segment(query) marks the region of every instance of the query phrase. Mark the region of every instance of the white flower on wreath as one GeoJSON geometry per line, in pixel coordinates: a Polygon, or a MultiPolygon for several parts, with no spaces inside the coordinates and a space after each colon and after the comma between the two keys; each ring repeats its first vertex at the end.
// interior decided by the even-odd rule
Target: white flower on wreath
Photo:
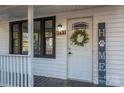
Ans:
{"type": "Polygon", "coordinates": [[[84,38],[84,36],[79,34],[77,37],[77,41],[80,43],[82,43],[84,38]]]}

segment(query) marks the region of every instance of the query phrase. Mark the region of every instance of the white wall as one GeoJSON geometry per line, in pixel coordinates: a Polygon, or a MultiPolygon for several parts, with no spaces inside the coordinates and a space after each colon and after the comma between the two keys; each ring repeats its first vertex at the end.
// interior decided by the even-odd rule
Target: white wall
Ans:
{"type": "MultiPolygon", "coordinates": [[[[97,24],[100,22],[106,22],[106,28],[107,34],[106,32],[107,38],[107,65],[107,85],[118,86],[124,86],[124,43],[124,6],[103,6],[105,7],[91,9],[87,9],[78,11],[67,12],[63,13],[56,13],[48,15],[38,15],[41,16],[49,16],[56,15],[57,20],[56,18],[57,24],[61,23],[65,26],[63,27],[67,29],[67,19],[73,18],[93,16],[93,81],[94,83],[98,83],[98,69],[97,46],[97,24]]],[[[34,75],[38,75],[52,77],[60,78],[65,79],[67,78],[67,40],[66,35],[64,36],[57,36],[56,39],[56,59],[37,58],[33,59],[33,69],[34,75]]],[[[0,51],[3,50],[7,51],[4,53],[7,53],[9,48],[8,47],[8,23],[4,22],[0,22],[0,51]],[[4,41],[4,42],[2,41],[3,39],[4,41]]]]}

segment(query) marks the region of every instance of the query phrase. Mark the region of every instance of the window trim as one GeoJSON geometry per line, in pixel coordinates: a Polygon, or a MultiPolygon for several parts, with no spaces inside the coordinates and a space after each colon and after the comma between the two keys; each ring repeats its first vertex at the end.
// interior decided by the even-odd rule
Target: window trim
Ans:
{"type": "MultiPolygon", "coordinates": [[[[40,41],[41,39],[40,47],[43,48],[43,53],[40,54],[42,55],[37,56],[39,55],[34,55],[34,57],[39,58],[56,58],[56,17],[54,16],[49,16],[51,17],[47,17],[37,18],[33,20],[36,21],[40,21],[40,26],[42,26],[41,29],[40,33],[42,33],[41,36],[40,41]],[[53,49],[52,53],[54,54],[50,55],[45,55],[45,46],[46,48],[44,41],[45,43],[45,25],[44,27],[45,20],[52,20],[53,22],[53,29],[52,27],[53,31],[52,29],[53,37],[52,35],[53,39],[53,49]],[[43,34],[42,32],[43,29],[43,34]]],[[[13,37],[12,38],[13,34],[13,26],[12,28],[13,24],[19,24],[19,28],[21,32],[20,31],[19,37],[20,37],[19,52],[20,53],[14,55],[25,55],[23,54],[22,53],[22,36],[21,38],[22,34],[22,23],[27,22],[27,20],[21,20],[17,21],[9,22],[9,30],[10,28],[9,35],[9,54],[14,54],[13,51],[13,39],[12,41],[13,37]]]]}

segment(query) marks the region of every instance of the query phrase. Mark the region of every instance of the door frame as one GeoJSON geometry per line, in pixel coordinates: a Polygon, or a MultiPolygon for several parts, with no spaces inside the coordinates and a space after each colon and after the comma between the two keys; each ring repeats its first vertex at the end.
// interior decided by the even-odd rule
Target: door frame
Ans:
{"type": "Polygon", "coordinates": [[[67,34],[67,65],[66,70],[67,68],[66,72],[67,70],[66,76],[67,80],[75,80],[83,82],[86,82],[93,83],[93,73],[94,75],[93,70],[93,56],[94,58],[93,53],[93,16],[87,16],[85,17],[80,17],[68,18],[67,21],[67,32],[66,30],[67,34]],[[92,64],[92,72],[91,70],[92,75],[90,76],[92,76],[91,79],[92,77],[91,81],[80,80],[76,79],[72,79],[68,77],[69,73],[68,68],[69,70],[68,64],[69,66],[69,56],[68,51],[69,53],[68,49],[69,51],[69,38],[68,40],[69,33],[68,28],[69,30],[68,25],[70,20],[76,19],[80,19],[83,18],[81,19],[86,18],[91,18],[92,24],[91,23],[92,27],[92,32],[91,30],[92,38],[92,43],[91,41],[92,45],[91,43],[92,47],[91,45],[92,49],[92,59],[91,64],[92,62],[91,66],[92,64]]]}

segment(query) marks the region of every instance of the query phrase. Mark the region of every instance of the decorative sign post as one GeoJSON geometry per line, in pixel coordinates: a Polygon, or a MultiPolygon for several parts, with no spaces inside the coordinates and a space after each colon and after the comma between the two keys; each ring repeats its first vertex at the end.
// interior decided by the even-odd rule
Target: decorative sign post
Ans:
{"type": "Polygon", "coordinates": [[[100,86],[105,86],[106,84],[106,34],[105,23],[99,23],[98,26],[98,82],[100,86]]]}

